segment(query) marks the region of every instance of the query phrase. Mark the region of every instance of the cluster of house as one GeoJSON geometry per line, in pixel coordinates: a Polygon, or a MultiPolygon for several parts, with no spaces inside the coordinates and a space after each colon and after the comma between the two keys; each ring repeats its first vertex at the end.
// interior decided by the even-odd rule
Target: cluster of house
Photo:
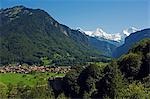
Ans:
{"type": "Polygon", "coordinates": [[[63,66],[65,67],[59,66],[61,67],[55,66],[24,66],[18,65],[20,66],[6,66],[0,67],[0,73],[9,73],[7,72],[16,73],[22,73],[26,74],[34,72],[45,72],[60,73],[66,73],[71,70],[71,67],[69,66],[63,66]]]}

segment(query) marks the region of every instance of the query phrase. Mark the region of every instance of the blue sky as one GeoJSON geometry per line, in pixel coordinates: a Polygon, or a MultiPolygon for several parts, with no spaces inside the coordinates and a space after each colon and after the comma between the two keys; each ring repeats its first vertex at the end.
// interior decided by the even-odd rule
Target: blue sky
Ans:
{"type": "Polygon", "coordinates": [[[38,8],[42,9],[46,11],[55,19],[59,22],[68,26],[71,28],[76,29],[74,28],[80,27],[84,29],[85,30],[94,30],[99,27],[104,29],[106,32],[113,33],[121,32],[122,30],[132,26],[142,29],[150,27],[150,0],[0,0],[0,7],[3,8],[12,7],[16,5],[23,5],[30,8],[38,8]]]}

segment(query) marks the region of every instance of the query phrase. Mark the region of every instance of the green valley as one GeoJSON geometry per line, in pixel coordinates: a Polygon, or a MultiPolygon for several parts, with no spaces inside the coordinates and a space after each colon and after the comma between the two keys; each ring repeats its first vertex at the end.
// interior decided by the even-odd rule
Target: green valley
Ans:
{"type": "MultiPolygon", "coordinates": [[[[137,29],[133,27],[131,29],[123,31],[124,33],[109,34],[98,28],[96,31],[86,31],[79,29],[73,29],[56,21],[53,17],[49,14],[50,12],[35,8],[28,8],[24,6],[16,6],[9,8],[4,8],[0,9],[0,99],[149,99],[150,95],[150,28],[141,29],[137,29]]],[[[76,17],[82,17],[78,13],[74,20],[68,20],[71,21],[77,21],[76,17]]],[[[71,15],[66,11],[70,17],[75,17],[71,15]]],[[[92,27],[91,22],[88,26],[92,27]]],[[[116,25],[117,21],[115,19],[116,23],[112,25],[116,25]]],[[[73,7],[70,8],[77,9],[73,7]]],[[[58,17],[56,19],[60,20],[58,17]]],[[[58,6],[53,7],[57,8],[58,6]]],[[[53,12],[53,8],[51,11],[53,12]]],[[[74,25],[77,26],[78,24],[74,25]]]]}

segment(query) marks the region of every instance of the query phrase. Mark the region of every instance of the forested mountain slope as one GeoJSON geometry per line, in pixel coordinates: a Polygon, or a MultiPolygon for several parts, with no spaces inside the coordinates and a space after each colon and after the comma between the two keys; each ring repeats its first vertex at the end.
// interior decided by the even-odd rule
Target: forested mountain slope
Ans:
{"type": "Polygon", "coordinates": [[[66,64],[71,63],[80,62],[91,59],[91,57],[95,57],[95,58],[100,55],[99,52],[96,51],[89,45],[87,36],[79,31],[70,29],[70,28],[66,26],[59,23],[55,20],[46,12],[42,10],[38,9],[33,9],[27,8],[23,6],[16,6],[14,7],[0,10],[1,21],[0,28],[0,33],[1,37],[0,39],[1,43],[0,54],[1,64],[16,63],[17,63],[40,64],[43,57],[50,61],[53,61],[50,63],[61,64],[59,63],[66,64]]]}
{"type": "Polygon", "coordinates": [[[134,46],[135,43],[145,38],[150,38],[150,29],[149,28],[147,29],[143,29],[145,30],[138,31],[134,33],[133,33],[125,39],[125,43],[121,46],[117,48],[116,49],[113,53],[114,58],[115,57],[119,57],[123,54],[127,53],[132,46],[134,46]]]}

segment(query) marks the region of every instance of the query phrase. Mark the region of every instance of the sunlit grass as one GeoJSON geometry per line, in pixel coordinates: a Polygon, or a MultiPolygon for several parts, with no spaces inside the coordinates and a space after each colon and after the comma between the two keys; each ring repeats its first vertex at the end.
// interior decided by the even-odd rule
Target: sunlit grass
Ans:
{"type": "Polygon", "coordinates": [[[47,73],[40,73],[30,74],[26,74],[12,73],[0,73],[0,83],[7,84],[5,85],[11,84],[15,85],[20,82],[22,82],[27,85],[32,86],[33,86],[38,83],[47,83],[47,81],[49,77],[64,76],[65,74],[50,73],[46,72],[47,73]]]}

